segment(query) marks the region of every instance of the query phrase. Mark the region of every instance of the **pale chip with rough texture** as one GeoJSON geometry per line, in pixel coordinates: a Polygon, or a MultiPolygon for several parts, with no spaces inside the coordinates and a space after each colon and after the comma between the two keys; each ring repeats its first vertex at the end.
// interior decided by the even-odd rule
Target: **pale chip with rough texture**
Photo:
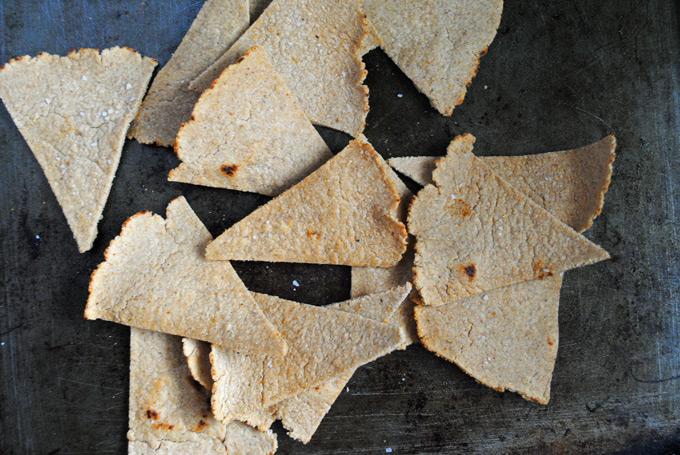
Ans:
{"type": "Polygon", "coordinates": [[[127,129],[135,115],[157,62],[142,56],[133,49],[116,47],[99,52],[93,49],[82,49],[62,57],[43,53],[33,58],[26,56],[12,60],[0,69],[0,96],[11,116],[39,163],[63,211],[81,252],[91,249],[97,234],[97,224],[100,219],[119,163],[127,129]]]}
{"type": "Polygon", "coordinates": [[[177,135],[175,150],[182,163],[169,173],[169,180],[194,184],[252,192],[275,196],[286,190],[310,174],[333,156],[321,137],[306,116],[261,47],[255,47],[236,63],[228,67],[201,96],[193,111],[190,121],[184,124],[177,135]]]}
{"type": "Polygon", "coordinates": [[[389,176],[390,169],[369,144],[361,139],[355,139],[343,150],[298,184],[259,208],[230,228],[207,246],[206,257],[210,260],[235,260],[306,263],[388,267],[396,264],[405,250],[407,234],[404,225],[394,217],[399,201],[399,196],[389,176]]]}
{"type": "Polygon", "coordinates": [[[199,98],[199,94],[188,89],[189,83],[226,51],[249,26],[248,0],[207,0],[202,7],[187,33],[167,64],[163,67],[155,78],[128,133],[128,138],[135,138],[140,142],[146,144],[154,143],[163,146],[172,146],[176,135],[182,123],[190,119],[193,106],[199,98]]]}
{"type": "Polygon", "coordinates": [[[360,49],[367,33],[366,21],[360,9],[358,0],[345,1],[327,0],[274,0],[264,11],[257,20],[225,54],[189,85],[191,89],[201,92],[208,88],[227,66],[234,63],[251,48],[258,45],[263,47],[307,115],[313,123],[340,130],[355,136],[363,131],[368,110],[368,88],[362,84],[366,74],[364,65],[360,57],[360,49]]]}
{"type": "Polygon", "coordinates": [[[276,330],[266,318],[229,262],[209,262],[203,256],[204,247],[212,238],[184,198],[180,196],[168,205],[166,219],[144,211],[125,221],[120,235],[112,241],[105,254],[106,259],[93,274],[90,283],[90,293],[85,313],[86,319],[102,319],[132,326],[206,341],[256,354],[281,355],[285,350],[285,344],[276,330]]]}
{"type": "Polygon", "coordinates": [[[518,392],[527,399],[543,404],[548,402],[550,394],[550,384],[558,347],[558,313],[561,277],[555,276],[519,283],[464,298],[451,303],[434,307],[419,305],[414,309],[422,344],[437,355],[455,363],[462,369],[481,383],[499,391],[508,390],[518,392]]]}
{"type": "Polygon", "coordinates": [[[212,408],[215,416],[224,422],[238,420],[252,412],[279,402],[284,399],[304,391],[346,371],[371,361],[392,351],[403,342],[398,328],[348,313],[286,300],[263,294],[253,293],[255,300],[286,341],[288,348],[287,353],[280,357],[244,355],[236,351],[230,351],[214,345],[210,356],[212,365],[214,382],[212,398],[212,408]]]}
{"type": "MultiPolygon", "coordinates": [[[[528,196],[535,202],[552,213],[559,219],[579,232],[583,232],[591,226],[595,217],[600,214],[604,201],[604,196],[610,184],[613,164],[615,158],[616,138],[611,135],[591,145],[571,150],[545,153],[533,155],[478,157],[491,171],[528,196]]],[[[405,157],[388,159],[388,162],[393,168],[422,185],[432,184],[432,173],[436,166],[436,161],[440,157],[405,157]]]]}
{"type": "Polygon", "coordinates": [[[183,338],[182,343],[183,353],[187,360],[187,363],[192,376],[198,383],[208,390],[212,390],[213,381],[211,373],[211,366],[209,357],[211,348],[210,343],[189,338],[183,338]]]}
{"type": "Polygon", "coordinates": [[[414,266],[414,281],[425,305],[439,305],[452,302],[464,297],[519,282],[548,276],[610,258],[607,252],[573,230],[495,174],[471,152],[474,139],[470,134],[455,139],[449,148],[449,154],[438,162],[433,178],[438,186],[429,185],[422,189],[412,203],[409,215],[409,230],[417,239],[414,266]]]}
{"type": "Polygon", "coordinates": [[[211,455],[260,455],[273,454],[277,447],[276,436],[272,431],[261,432],[239,422],[233,422],[226,426],[212,416],[209,404],[209,393],[194,384],[182,353],[181,339],[171,335],[133,328],[131,330],[129,424],[129,454],[144,455],[177,455],[191,453],[211,455]]]}
{"type": "Polygon", "coordinates": [[[390,57],[413,82],[416,87],[429,98],[433,106],[443,115],[450,115],[455,107],[463,102],[468,86],[476,74],[480,57],[484,55],[495,36],[500,23],[503,6],[503,0],[363,0],[363,8],[369,21],[375,28],[382,41],[381,46],[390,57]]]}

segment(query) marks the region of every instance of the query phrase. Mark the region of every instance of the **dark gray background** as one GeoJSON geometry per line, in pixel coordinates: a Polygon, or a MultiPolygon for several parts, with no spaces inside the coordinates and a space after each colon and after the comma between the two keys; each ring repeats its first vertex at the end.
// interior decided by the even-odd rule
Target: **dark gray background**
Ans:
{"type": "MultiPolygon", "coordinates": [[[[308,446],[292,441],[278,425],[280,453],[338,454],[363,453],[425,454],[444,453],[638,453],[663,454],[680,453],[679,237],[677,216],[680,130],[678,2],[623,0],[521,1],[507,0],[500,29],[464,102],[449,119],[439,115],[380,50],[366,55],[371,108],[366,134],[383,156],[444,154],[447,143],[457,134],[469,132],[477,136],[477,154],[524,154],[578,147],[615,132],[619,145],[613,180],[603,212],[587,236],[611,252],[613,260],[567,273],[560,306],[561,338],[550,403],[545,407],[482,387],[455,367],[416,345],[359,369],[308,446]]],[[[171,150],[127,142],[94,249],[79,255],[67,223],[34,157],[3,107],[0,111],[0,255],[2,266],[0,310],[0,450],[4,454],[124,454],[126,450],[129,328],[82,319],[89,274],[103,258],[103,251],[128,216],[145,209],[163,214],[169,200],[183,193],[214,235],[268,200],[262,196],[169,183],[165,175],[178,163],[171,150]]],[[[0,0],[0,64],[18,55],[46,52],[64,54],[73,48],[126,45],[165,63],[195,16],[203,1],[0,0]]],[[[349,268],[235,263],[236,268],[250,288],[323,305],[349,297],[349,268]]],[[[337,131],[321,130],[335,153],[350,139],[337,131]]]]}

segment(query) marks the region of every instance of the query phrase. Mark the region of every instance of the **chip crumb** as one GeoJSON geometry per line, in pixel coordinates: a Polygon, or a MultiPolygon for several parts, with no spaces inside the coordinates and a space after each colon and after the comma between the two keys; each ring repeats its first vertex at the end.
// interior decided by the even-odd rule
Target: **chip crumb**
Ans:
{"type": "Polygon", "coordinates": [[[88,80],[87,76],[83,75],[82,78],[83,81],[87,81],[88,80]]]}
{"type": "Polygon", "coordinates": [[[292,284],[296,287],[299,287],[300,285],[298,281],[297,280],[293,280],[292,284]]]}
{"type": "Polygon", "coordinates": [[[484,301],[488,301],[489,300],[489,296],[488,295],[484,295],[483,298],[484,301]]]}
{"type": "Polygon", "coordinates": [[[51,102],[52,101],[48,98],[45,99],[46,104],[48,104],[48,106],[51,102]]]}
{"type": "Polygon", "coordinates": [[[386,454],[387,453],[392,453],[392,449],[388,447],[385,449],[386,454]]]}
{"type": "Polygon", "coordinates": [[[132,84],[128,83],[126,85],[126,90],[128,90],[132,89],[132,84]]]}

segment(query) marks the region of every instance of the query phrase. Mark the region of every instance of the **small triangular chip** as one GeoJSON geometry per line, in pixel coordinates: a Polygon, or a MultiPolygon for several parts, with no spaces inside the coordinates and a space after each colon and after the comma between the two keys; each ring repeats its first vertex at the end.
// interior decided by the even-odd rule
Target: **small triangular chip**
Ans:
{"type": "Polygon", "coordinates": [[[130,344],[130,388],[129,411],[129,454],[143,455],[152,454],[179,455],[183,454],[230,455],[260,455],[273,454],[277,447],[276,436],[272,431],[261,432],[239,422],[233,422],[226,426],[213,417],[209,405],[209,393],[194,384],[181,351],[181,339],[172,335],[132,328],[130,344]]]}
{"type": "Polygon", "coordinates": [[[226,422],[246,416],[250,413],[271,405],[388,353],[400,345],[402,341],[398,328],[348,313],[286,300],[263,294],[252,294],[269,319],[280,332],[288,346],[287,354],[279,357],[246,355],[213,345],[211,356],[214,382],[212,400],[212,408],[216,417],[226,422]]]}
{"type": "Polygon", "coordinates": [[[26,56],[14,59],[0,69],[0,97],[42,168],[63,211],[81,252],[90,250],[97,234],[97,224],[100,219],[118,166],[127,129],[135,115],[157,61],[142,56],[132,49],[116,47],[99,52],[93,49],[82,49],[62,57],[43,53],[33,58],[26,56]]]}
{"type": "Polygon", "coordinates": [[[558,347],[558,313],[560,290],[562,279],[560,275],[519,283],[490,291],[486,294],[478,294],[436,307],[419,305],[414,309],[421,341],[427,349],[454,363],[481,383],[499,391],[508,390],[518,392],[526,398],[544,404],[548,403],[550,392],[550,384],[558,347]]]}
{"type": "Polygon", "coordinates": [[[455,107],[463,102],[467,88],[476,74],[480,57],[484,55],[495,36],[500,22],[503,5],[503,0],[477,0],[473,1],[451,0],[363,0],[363,8],[369,21],[375,28],[382,41],[381,46],[390,57],[413,82],[417,88],[429,98],[433,106],[443,115],[450,115],[455,107]]]}
{"type": "Polygon", "coordinates": [[[309,176],[265,205],[259,208],[227,230],[206,248],[206,257],[211,260],[243,260],[388,267],[396,264],[404,251],[407,235],[404,225],[395,218],[394,214],[399,202],[399,196],[388,175],[390,170],[380,155],[367,142],[356,138],[342,151],[309,176]]]}
{"type": "Polygon", "coordinates": [[[145,212],[133,216],[124,223],[121,234],[112,241],[105,254],[106,259],[92,275],[89,296],[85,314],[86,319],[102,319],[136,327],[207,341],[251,353],[281,355],[285,350],[285,344],[276,330],[266,318],[229,262],[212,262],[205,260],[201,252],[212,237],[182,196],[168,204],[167,219],[145,212]]]}
{"type": "Polygon", "coordinates": [[[192,119],[180,129],[174,147],[182,163],[170,172],[169,180],[276,196],[307,176],[333,156],[319,134],[309,121],[284,82],[270,62],[263,48],[254,46],[239,62],[228,67],[201,96],[193,111],[192,119]]]}
{"type": "Polygon", "coordinates": [[[362,84],[366,74],[365,68],[360,56],[360,49],[367,33],[366,22],[357,0],[348,1],[326,0],[274,0],[264,11],[258,19],[226,53],[189,85],[190,89],[202,92],[228,67],[255,45],[262,46],[302,107],[313,123],[340,130],[355,136],[363,131],[368,110],[368,88],[362,84]]]}
{"type": "Polygon", "coordinates": [[[438,186],[429,185],[422,189],[412,203],[409,216],[409,231],[417,237],[414,267],[414,280],[425,305],[439,305],[452,302],[464,297],[519,282],[548,276],[610,258],[606,252],[560,221],[523,194],[498,177],[471,152],[474,139],[471,135],[463,135],[453,141],[445,158],[439,160],[432,177],[438,186]]]}
{"type": "MultiPolygon", "coordinates": [[[[612,164],[615,158],[616,138],[610,135],[595,143],[578,149],[532,155],[478,157],[490,170],[503,179],[578,232],[582,232],[591,226],[594,218],[601,213],[605,194],[609,186],[612,172],[612,164]]],[[[404,157],[387,160],[393,168],[422,185],[432,184],[432,176],[438,157],[404,157]]]]}
{"type": "Polygon", "coordinates": [[[128,133],[128,138],[135,138],[140,142],[146,144],[154,143],[163,146],[172,146],[176,135],[182,123],[190,119],[192,109],[199,97],[199,93],[188,90],[189,83],[225,52],[249,26],[248,0],[206,0],[190,28],[168,62],[156,76],[128,133]]]}

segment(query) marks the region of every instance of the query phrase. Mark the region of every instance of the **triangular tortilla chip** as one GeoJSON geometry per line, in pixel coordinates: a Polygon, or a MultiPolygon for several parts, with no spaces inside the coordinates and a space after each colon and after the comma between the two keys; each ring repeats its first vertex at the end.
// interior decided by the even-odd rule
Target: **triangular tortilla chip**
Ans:
{"type": "Polygon", "coordinates": [[[189,338],[183,338],[182,343],[183,353],[187,360],[187,363],[192,376],[198,383],[208,390],[212,390],[213,381],[211,373],[211,366],[209,357],[211,348],[210,343],[189,338]]]}
{"type": "Polygon", "coordinates": [[[348,313],[290,301],[267,295],[254,293],[255,299],[270,320],[281,333],[288,346],[287,354],[279,357],[263,356],[249,356],[213,345],[211,356],[214,383],[212,398],[212,408],[215,416],[225,422],[237,419],[259,409],[269,406],[388,353],[400,345],[402,341],[398,328],[348,313]]]}
{"type": "MultiPolygon", "coordinates": [[[[595,143],[578,149],[532,155],[479,157],[490,170],[503,179],[578,232],[583,232],[591,226],[594,218],[600,214],[604,201],[604,195],[609,187],[612,171],[612,165],[615,158],[616,138],[612,134],[595,143]]],[[[432,172],[435,168],[438,157],[405,157],[389,159],[388,163],[398,171],[422,185],[432,184],[432,172]]]]}
{"type": "Polygon", "coordinates": [[[14,59],[0,69],[0,96],[18,128],[40,164],[73,232],[80,252],[91,249],[120,158],[127,128],[135,115],[157,61],[142,56],[132,49],[116,47],[99,52],[93,49],[82,49],[63,57],[43,53],[33,58],[26,56],[14,59]]]}
{"type": "Polygon", "coordinates": [[[293,262],[364,266],[391,266],[397,263],[405,249],[406,231],[403,224],[393,216],[400,199],[388,175],[389,167],[367,142],[356,138],[342,151],[305,179],[231,227],[206,247],[206,257],[211,260],[249,260],[275,262],[293,262]]]}
{"type": "Polygon", "coordinates": [[[484,55],[495,36],[500,22],[503,5],[503,0],[480,0],[472,1],[450,0],[363,0],[363,8],[369,21],[375,28],[382,41],[381,46],[402,71],[412,80],[417,88],[429,98],[433,106],[443,115],[451,115],[454,107],[462,103],[471,80],[476,75],[480,57],[484,55]]]}
{"type": "Polygon", "coordinates": [[[135,138],[140,142],[146,144],[154,143],[163,146],[172,146],[176,135],[182,123],[190,119],[192,109],[199,97],[199,93],[188,90],[189,83],[226,51],[249,26],[248,0],[207,0],[202,7],[187,33],[167,64],[163,67],[155,78],[128,133],[128,138],[135,138]]]}
{"type": "Polygon", "coordinates": [[[184,162],[170,172],[169,180],[276,196],[307,176],[333,156],[319,134],[309,121],[284,82],[271,64],[263,48],[254,46],[239,62],[228,67],[201,96],[193,111],[192,119],[180,129],[175,144],[177,155],[184,162]]]}
{"type": "Polygon", "coordinates": [[[229,262],[208,262],[201,254],[211,236],[182,196],[168,204],[167,219],[145,212],[133,216],[124,223],[121,234],[112,241],[105,254],[106,259],[92,275],[89,296],[85,314],[86,319],[103,319],[131,326],[204,340],[255,354],[281,355],[285,350],[285,345],[277,331],[266,318],[229,262]]]}
{"type": "Polygon", "coordinates": [[[439,356],[455,363],[462,369],[481,383],[499,391],[508,390],[518,392],[527,399],[545,404],[549,401],[551,379],[558,347],[558,312],[560,290],[562,279],[559,275],[540,280],[532,280],[493,290],[486,294],[478,294],[436,307],[418,305],[415,309],[419,335],[424,346],[439,356]]]}
{"type": "Polygon", "coordinates": [[[347,1],[327,0],[274,0],[257,20],[225,54],[190,84],[190,89],[202,92],[230,65],[256,45],[262,46],[302,107],[313,123],[340,130],[355,136],[363,131],[368,110],[368,88],[362,84],[366,73],[359,51],[367,32],[366,22],[360,9],[358,0],[347,1]]]}
{"type": "Polygon", "coordinates": [[[609,255],[601,248],[586,239],[490,171],[488,167],[471,153],[474,138],[470,135],[456,137],[449,148],[449,155],[439,161],[433,177],[438,186],[428,185],[419,192],[412,204],[409,216],[409,231],[417,237],[414,271],[415,285],[427,306],[453,302],[464,297],[519,282],[553,275],[563,271],[608,259],[609,255]]]}
{"type": "Polygon", "coordinates": [[[180,338],[161,333],[131,328],[129,424],[129,454],[177,455],[191,453],[211,455],[246,455],[273,454],[277,447],[276,436],[272,431],[261,432],[239,422],[233,422],[226,426],[212,416],[209,404],[209,393],[195,384],[184,360],[180,338]]]}

